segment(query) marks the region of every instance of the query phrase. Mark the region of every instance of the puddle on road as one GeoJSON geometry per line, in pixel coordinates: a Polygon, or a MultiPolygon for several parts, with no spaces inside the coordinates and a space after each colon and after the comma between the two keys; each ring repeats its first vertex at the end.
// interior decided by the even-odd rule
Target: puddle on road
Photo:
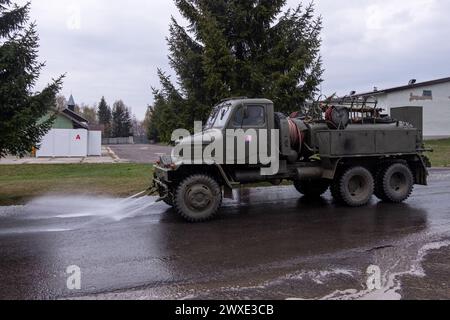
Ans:
{"type": "Polygon", "coordinates": [[[136,217],[152,215],[150,208],[156,205],[156,197],[147,197],[119,199],[79,196],[67,197],[49,196],[35,199],[23,206],[5,207],[0,207],[0,235],[13,234],[53,232],[61,232],[75,230],[95,225],[113,223],[136,217]],[[2,223],[1,219],[7,220],[6,228],[2,223]]]}

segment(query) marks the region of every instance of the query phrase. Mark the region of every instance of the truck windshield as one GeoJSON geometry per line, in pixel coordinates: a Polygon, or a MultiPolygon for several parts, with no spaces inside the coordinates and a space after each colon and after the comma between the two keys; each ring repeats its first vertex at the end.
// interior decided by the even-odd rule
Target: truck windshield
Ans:
{"type": "Polygon", "coordinates": [[[205,129],[217,128],[220,129],[224,128],[230,115],[232,108],[231,109],[231,104],[223,104],[216,106],[211,114],[210,118],[209,118],[205,127],[205,129]]]}

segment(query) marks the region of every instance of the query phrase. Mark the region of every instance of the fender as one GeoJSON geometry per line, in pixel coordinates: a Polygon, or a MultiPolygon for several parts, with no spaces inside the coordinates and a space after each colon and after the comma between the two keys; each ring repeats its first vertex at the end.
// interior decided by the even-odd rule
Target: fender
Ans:
{"type": "Polygon", "coordinates": [[[333,180],[335,177],[337,169],[339,164],[342,159],[340,158],[333,159],[327,158],[323,158],[322,160],[322,164],[324,169],[323,173],[322,178],[330,180],[333,180]]]}
{"type": "Polygon", "coordinates": [[[224,197],[228,199],[233,199],[233,184],[231,180],[230,180],[222,166],[218,164],[216,164],[216,166],[220,175],[225,183],[224,188],[224,197]]]}

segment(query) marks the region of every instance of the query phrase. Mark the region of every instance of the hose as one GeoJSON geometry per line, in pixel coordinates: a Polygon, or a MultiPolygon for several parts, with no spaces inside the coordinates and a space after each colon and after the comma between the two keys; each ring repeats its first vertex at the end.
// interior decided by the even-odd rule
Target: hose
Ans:
{"type": "Polygon", "coordinates": [[[304,136],[303,132],[302,132],[294,121],[290,118],[288,118],[290,136],[291,146],[294,149],[298,150],[299,154],[301,152],[304,136]]]}
{"type": "Polygon", "coordinates": [[[327,125],[333,127],[333,129],[337,129],[338,128],[336,124],[333,121],[332,115],[333,113],[334,108],[332,105],[330,108],[329,106],[325,113],[325,118],[327,125]]]}

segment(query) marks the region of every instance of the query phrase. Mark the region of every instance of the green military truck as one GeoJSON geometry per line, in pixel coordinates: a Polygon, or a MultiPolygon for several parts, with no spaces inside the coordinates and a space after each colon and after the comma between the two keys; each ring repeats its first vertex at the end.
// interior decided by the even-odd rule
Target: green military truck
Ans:
{"type": "MultiPolygon", "coordinates": [[[[424,154],[422,126],[422,108],[410,107],[392,109],[391,116],[383,115],[375,103],[371,104],[365,99],[353,98],[330,101],[315,107],[315,112],[293,114],[289,117],[275,112],[273,102],[266,99],[233,98],[223,101],[215,107],[208,122],[201,133],[177,141],[176,147],[199,145],[203,148],[210,143],[223,139],[224,162],[201,162],[181,160],[173,155],[163,156],[157,163],[153,181],[162,201],[171,206],[188,222],[201,222],[213,218],[220,208],[223,198],[232,198],[234,189],[246,184],[265,182],[279,185],[284,181],[291,181],[298,192],[307,197],[321,197],[328,189],[336,201],[352,207],[365,206],[374,195],[384,202],[399,203],[409,198],[415,185],[427,185],[427,160],[424,154]],[[240,136],[246,140],[239,147],[245,147],[245,159],[229,159],[235,155],[240,142],[228,143],[227,136],[231,130],[251,131],[258,135],[264,130],[278,132],[276,152],[278,172],[268,175],[262,173],[267,164],[245,162],[256,149],[250,147],[252,134],[240,136]]],[[[273,141],[266,138],[269,151],[273,141]]]]}

